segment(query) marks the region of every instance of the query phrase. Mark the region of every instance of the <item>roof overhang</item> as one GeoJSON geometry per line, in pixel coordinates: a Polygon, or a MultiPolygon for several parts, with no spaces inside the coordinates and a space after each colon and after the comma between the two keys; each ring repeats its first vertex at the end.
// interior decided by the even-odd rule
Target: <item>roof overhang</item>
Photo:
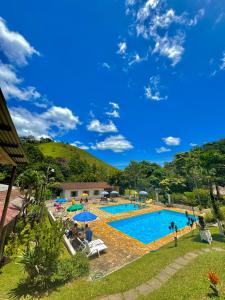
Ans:
{"type": "Polygon", "coordinates": [[[23,149],[20,143],[20,140],[9,112],[4,96],[0,88],[0,164],[14,165],[21,164],[29,162],[28,161],[25,154],[23,149]]]}

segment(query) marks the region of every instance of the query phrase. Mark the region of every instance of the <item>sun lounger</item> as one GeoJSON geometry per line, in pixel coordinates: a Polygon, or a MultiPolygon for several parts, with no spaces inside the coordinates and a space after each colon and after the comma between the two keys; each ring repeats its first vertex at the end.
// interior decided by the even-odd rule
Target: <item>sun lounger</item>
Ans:
{"type": "Polygon", "coordinates": [[[83,247],[82,252],[86,253],[87,257],[89,257],[93,255],[98,254],[98,256],[100,256],[100,252],[104,251],[108,248],[107,247],[102,240],[99,239],[91,241],[92,242],[85,241],[87,240],[82,241],[78,238],[79,241],[83,247]]]}

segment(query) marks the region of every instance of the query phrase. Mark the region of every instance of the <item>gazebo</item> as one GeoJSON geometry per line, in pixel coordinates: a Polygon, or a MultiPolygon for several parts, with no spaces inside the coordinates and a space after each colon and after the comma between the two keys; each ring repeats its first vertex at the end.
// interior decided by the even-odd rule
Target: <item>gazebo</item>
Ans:
{"type": "Polygon", "coordinates": [[[3,93],[0,88],[0,165],[9,165],[12,167],[11,171],[11,175],[5,200],[4,205],[2,211],[0,223],[0,258],[1,258],[3,250],[6,232],[6,228],[5,224],[7,223],[7,218],[8,218],[7,214],[9,206],[10,198],[15,177],[17,165],[26,163],[28,162],[26,156],[22,147],[16,130],[9,112],[3,93]]]}

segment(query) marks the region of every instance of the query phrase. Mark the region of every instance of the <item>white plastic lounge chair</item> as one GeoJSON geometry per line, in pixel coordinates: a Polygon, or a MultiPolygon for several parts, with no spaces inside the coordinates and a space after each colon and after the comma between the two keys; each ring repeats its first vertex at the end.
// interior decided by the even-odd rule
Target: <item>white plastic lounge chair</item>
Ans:
{"type": "Polygon", "coordinates": [[[86,253],[87,257],[89,257],[93,255],[98,254],[98,256],[100,256],[100,252],[104,251],[108,248],[104,243],[103,241],[99,239],[91,241],[92,242],[85,241],[87,240],[81,241],[78,237],[79,242],[82,244],[83,248],[82,252],[86,253]]]}
{"type": "Polygon", "coordinates": [[[209,243],[210,245],[212,242],[212,238],[211,234],[209,230],[200,230],[200,237],[201,241],[205,241],[209,243]]]}

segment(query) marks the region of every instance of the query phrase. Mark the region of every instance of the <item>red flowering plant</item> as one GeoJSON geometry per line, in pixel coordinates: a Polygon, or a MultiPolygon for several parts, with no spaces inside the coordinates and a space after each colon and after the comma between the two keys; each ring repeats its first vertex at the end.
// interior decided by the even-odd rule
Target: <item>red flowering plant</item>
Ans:
{"type": "Polygon", "coordinates": [[[220,281],[220,280],[217,274],[216,273],[211,271],[212,272],[208,272],[208,279],[210,283],[210,287],[213,291],[213,293],[217,296],[219,296],[219,291],[217,286],[220,281]]]}

